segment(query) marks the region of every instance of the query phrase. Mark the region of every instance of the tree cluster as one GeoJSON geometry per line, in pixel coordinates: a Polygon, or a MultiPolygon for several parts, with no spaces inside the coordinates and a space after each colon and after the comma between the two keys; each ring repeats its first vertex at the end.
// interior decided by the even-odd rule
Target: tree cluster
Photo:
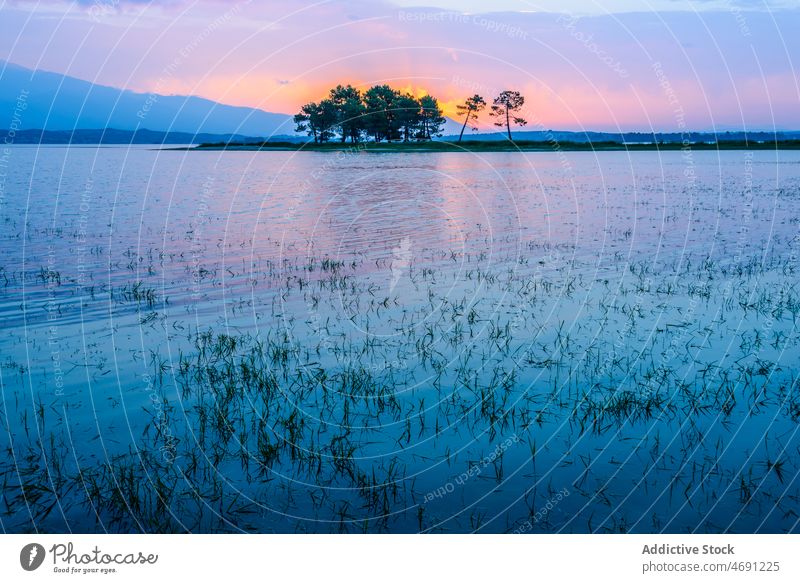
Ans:
{"type": "MultiPolygon", "coordinates": [[[[368,138],[376,142],[387,141],[427,141],[440,136],[446,120],[436,98],[428,95],[418,98],[385,85],[376,85],[363,92],[350,85],[338,85],[329,91],[328,97],[318,102],[313,102],[303,105],[299,113],[294,116],[296,131],[307,133],[317,144],[338,140],[343,143],[349,140],[354,144],[368,138]]],[[[508,139],[512,140],[511,125],[525,126],[528,122],[519,115],[525,103],[524,97],[518,91],[502,91],[492,102],[489,115],[496,119],[493,125],[506,128],[508,139]]],[[[477,130],[477,120],[487,104],[482,96],[475,94],[456,106],[459,117],[463,116],[463,123],[458,140],[460,142],[467,127],[477,130]]]]}
{"type": "Polygon", "coordinates": [[[376,85],[363,92],[351,86],[338,85],[329,91],[328,97],[318,102],[313,102],[303,105],[299,113],[293,117],[297,132],[306,132],[317,144],[336,140],[357,143],[366,138],[376,141],[426,141],[441,135],[445,119],[436,98],[429,96],[418,98],[391,88],[387,85],[376,85]]]}

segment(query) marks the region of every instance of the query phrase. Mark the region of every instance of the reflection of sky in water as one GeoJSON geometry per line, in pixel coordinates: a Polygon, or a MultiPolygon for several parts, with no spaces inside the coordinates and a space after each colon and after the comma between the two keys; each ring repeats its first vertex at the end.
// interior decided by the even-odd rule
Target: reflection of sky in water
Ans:
{"type": "MultiPolygon", "coordinates": [[[[190,153],[113,148],[15,148],[2,220],[0,295],[3,406],[17,457],[38,440],[34,411],[45,411],[37,430],[70,451],[65,466],[86,468],[135,448],[157,448],[165,422],[181,444],[171,471],[186,471],[187,451],[210,453],[199,431],[198,395],[180,389],[207,381],[182,367],[198,354],[194,336],[205,331],[241,338],[234,352],[246,354],[258,340],[287,350],[282,360],[271,360],[283,400],[272,408],[239,395],[253,418],[239,436],[247,453],[257,449],[258,419],[270,421],[275,440],[292,408],[305,420],[301,447],[348,443],[358,471],[396,485],[387,507],[392,517],[371,523],[372,530],[514,530],[565,487],[570,494],[530,530],[740,531],[797,529],[786,501],[797,495],[794,390],[796,338],[793,317],[797,222],[798,154],[761,152],[681,153],[452,154],[190,153]],[[168,421],[154,424],[153,394],[167,402],[168,421]],[[384,393],[351,402],[341,394],[381,386],[384,393]],[[342,375],[348,371],[366,375],[363,386],[342,375]]],[[[209,470],[253,507],[220,527],[207,512],[191,528],[330,531],[377,514],[352,468],[338,474],[327,456],[314,476],[290,454],[280,456],[264,477],[227,450],[209,470]]],[[[90,529],[79,488],[43,520],[51,528],[90,529]]],[[[25,510],[15,508],[6,529],[24,529],[25,510]]]]}

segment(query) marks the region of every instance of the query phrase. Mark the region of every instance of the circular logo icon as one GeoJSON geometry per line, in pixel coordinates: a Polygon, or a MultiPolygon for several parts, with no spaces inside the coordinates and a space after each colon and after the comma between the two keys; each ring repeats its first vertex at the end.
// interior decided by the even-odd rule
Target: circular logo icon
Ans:
{"type": "Polygon", "coordinates": [[[27,571],[33,571],[39,568],[44,561],[46,553],[44,548],[42,545],[35,543],[30,543],[23,547],[20,553],[20,563],[23,569],[27,571]]]}

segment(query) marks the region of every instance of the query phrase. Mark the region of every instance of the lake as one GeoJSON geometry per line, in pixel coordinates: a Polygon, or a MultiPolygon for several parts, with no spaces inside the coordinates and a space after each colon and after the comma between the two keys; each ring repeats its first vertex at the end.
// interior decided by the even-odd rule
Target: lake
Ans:
{"type": "Polygon", "coordinates": [[[371,153],[158,151],[145,147],[17,147],[10,147],[0,186],[0,422],[0,522],[4,532],[551,532],[798,532],[800,409],[798,346],[800,218],[800,152],[371,153]]]}

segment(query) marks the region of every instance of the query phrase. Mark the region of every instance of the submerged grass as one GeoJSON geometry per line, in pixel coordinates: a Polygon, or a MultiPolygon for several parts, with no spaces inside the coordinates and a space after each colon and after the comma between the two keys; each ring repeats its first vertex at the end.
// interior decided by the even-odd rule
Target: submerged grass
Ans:
{"type": "MultiPolygon", "coordinates": [[[[708,260],[656,273],[645,263],[629,263],[617,289],[588,294],[605,286],[565,266],[545,275],[536,271],[494,270],[476,263],[459,274],[435,265],[408,264],[409,282],[421,303],[408,303],[362,276],[363,259],[336,260],[323,256],[267,269],[257,277],[274,291],[263,302],[273,316],[267,329],[240,333],[195,329],[173,322],[183,339],[173,362],[154,347],[146,360],[153,398],[143,405],[148,418],[134,447],[101,460],[72,444],[58,428],[64,415],[40,403],[26,450],[18,437],[0,465],[5,525],[17,531],[58,529],[77,520],[83,529],[144,532],[282,530],[353,532],[412,530],[482,530],[494,517],[480,506],[452,516],[449,503],[423,505],[425,467],[442,467],[437,476],[458,476],[510,434],[528,445],[505,453],[469,486],[478,492],[504,484],[511,463],[522,506],[511,506],[501,528],[511,530],[528,516],[537,484],[552,481],[564,451],[580,453],[580,471],[568,471],[570,485],[595,505],[609,507],[603,520],[594,506],[589,529],[616,532],[643,529],[614,511],[610,482],[595,490],[603,465],[629,465],[618,447],[606,462],[589,444],[633,432],[646,459],[644,476],[677,470],[668,483],[683,490],[691,506],[711,504],[715,497],[734,491],[745,515],[773,498],[769,483],[782,487],[797,470],[794,459],[770,456],[744,472],[721,468],[717,459],[733,455],[717,428],[768,411],[785,416],[788,431],[800,420],[796,367],[778,362],[797,345],[795,324],[800,303],[791,266],[778,259],[727,266],[708,260]],[[553,309],[551,298],[591,306],[592,319],[572,322],[541,318],[553,309]],[[294,304],[306,307],[309,319],[296,321],[294,304]],[[482,298],[506,297],[510,311],[482,298]],[[690,301],[702,306],[687,314],[683,306],[690,301]],[[452,293],[438,292],[448,277],[452,293]],[[717,455],[706,454],[713,438],[717,455]],[[34,435],[49,435],[46,447],[34,435]],[[671,309],[664,299],[680,300],[671,309]],[[598,325],[614,334],[597,334],[598,325]],[[727,343],[722,353],[714,344],[727,343]]],[[[139,281],[111,291],[110,298],[154,308],[159,292],[139,281]]],[[[549,517],[543,528],[587,529],[584,520],[549,517]]],[[[140,318],[140,324],[163,319],[152,310],[140,318]]],[[[642,466],[621,483],[642,476],[642,466]]],[[[31,422],[21,417],[15,425],[28,428],[31,422]]],[[[15,412],[29,414],[20,401],[15,412]]]]}

